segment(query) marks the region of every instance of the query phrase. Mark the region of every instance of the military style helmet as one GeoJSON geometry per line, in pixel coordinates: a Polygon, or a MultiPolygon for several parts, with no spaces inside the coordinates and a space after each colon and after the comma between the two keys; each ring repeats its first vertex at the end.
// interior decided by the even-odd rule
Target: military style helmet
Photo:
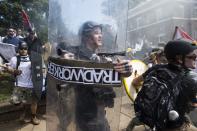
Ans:
{"type": "Polygon", "coordinates": [[[188,54],[192,52],[196,49],[197,49],[197,46],[191,42],[190,41],[182,40],[171,40],[173,41],[169,41],[166,45],[164,49],[164,54],[165,52],[166,57],[168,60],[172,59],[176,59],[174,58],[178,55],[180,55],[184,57],[188,54]]]}
{"type": "Polygon", "coordinates": [[[102,25],[92,21],[89,21],[85,22],[82,26],[79,31],[79,35],[82,36],[87,35],[92,31],[93,31],[95,27],[99,27],[102,31],[102,25]]]}
{"type": "Polygon", "coordinates": [[[28,48],[28,46],[26,42],[22,41],[20,41],[18,47],[18,49],[21,49],[28,48]]]}

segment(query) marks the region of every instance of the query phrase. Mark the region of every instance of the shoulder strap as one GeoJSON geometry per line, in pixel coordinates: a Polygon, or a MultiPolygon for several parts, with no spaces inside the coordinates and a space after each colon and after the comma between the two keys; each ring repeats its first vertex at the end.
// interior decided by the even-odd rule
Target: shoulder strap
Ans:
{"type": "MultiPolygon", "coordinates": [[[[18,55],[16,57],[17,59],[16,64],[16,68],[17,70],[19,66],[21,61],[21,57],[22,56],[18,55]]],[[[16,75],[15,76],[16,87],[18,85],[18,81],[16,75]]]]}
{"type": "Polygon", "coordinates": [[[21,56],[19,55],[16,56],[17,60],[16,64],[16,68],[17,70],[19,66],[21,61],[21,56]]]}

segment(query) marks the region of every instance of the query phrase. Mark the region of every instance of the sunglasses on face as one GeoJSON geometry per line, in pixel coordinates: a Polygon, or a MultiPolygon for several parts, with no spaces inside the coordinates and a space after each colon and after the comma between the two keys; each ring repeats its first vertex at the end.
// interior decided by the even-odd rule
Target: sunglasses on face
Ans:
{"type": "Polygon", "coordinates": [[[28,48],[22,48],[19,50],[28,50],[28,48]]]}
{"type": "Polygon", "coordinates": [[[192,60],[196,60],[197,58],[197,56],[196,55],[190,55],[192,56],[187,56],[185,57],[192,60]]]}

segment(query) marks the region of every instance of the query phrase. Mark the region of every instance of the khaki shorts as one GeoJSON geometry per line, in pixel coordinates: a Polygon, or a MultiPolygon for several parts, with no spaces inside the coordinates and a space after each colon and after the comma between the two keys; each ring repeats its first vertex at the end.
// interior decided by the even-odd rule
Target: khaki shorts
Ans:
{"type": "Polygon", "coordinates": [[[34,93],[33,94],[33,90],[32,88],[20,87],[19,88],[18,86],[14,88],[12,95],[10,99],[10,101],[11,103],[16,105],[19,104],[23,103],[26,104],[31,104],[33,102],[37,102],[37,100],[34,93]]]}

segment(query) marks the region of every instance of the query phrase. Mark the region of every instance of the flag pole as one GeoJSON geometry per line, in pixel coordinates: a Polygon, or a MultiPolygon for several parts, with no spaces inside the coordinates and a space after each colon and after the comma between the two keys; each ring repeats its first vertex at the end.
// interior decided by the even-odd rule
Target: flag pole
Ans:
{"type": "Polygon", "coordinates": [[[178,29],[178,26],[175,26],[175,30],[173,34],[172,40],[174,40],[176,33],[178,29]]]}

